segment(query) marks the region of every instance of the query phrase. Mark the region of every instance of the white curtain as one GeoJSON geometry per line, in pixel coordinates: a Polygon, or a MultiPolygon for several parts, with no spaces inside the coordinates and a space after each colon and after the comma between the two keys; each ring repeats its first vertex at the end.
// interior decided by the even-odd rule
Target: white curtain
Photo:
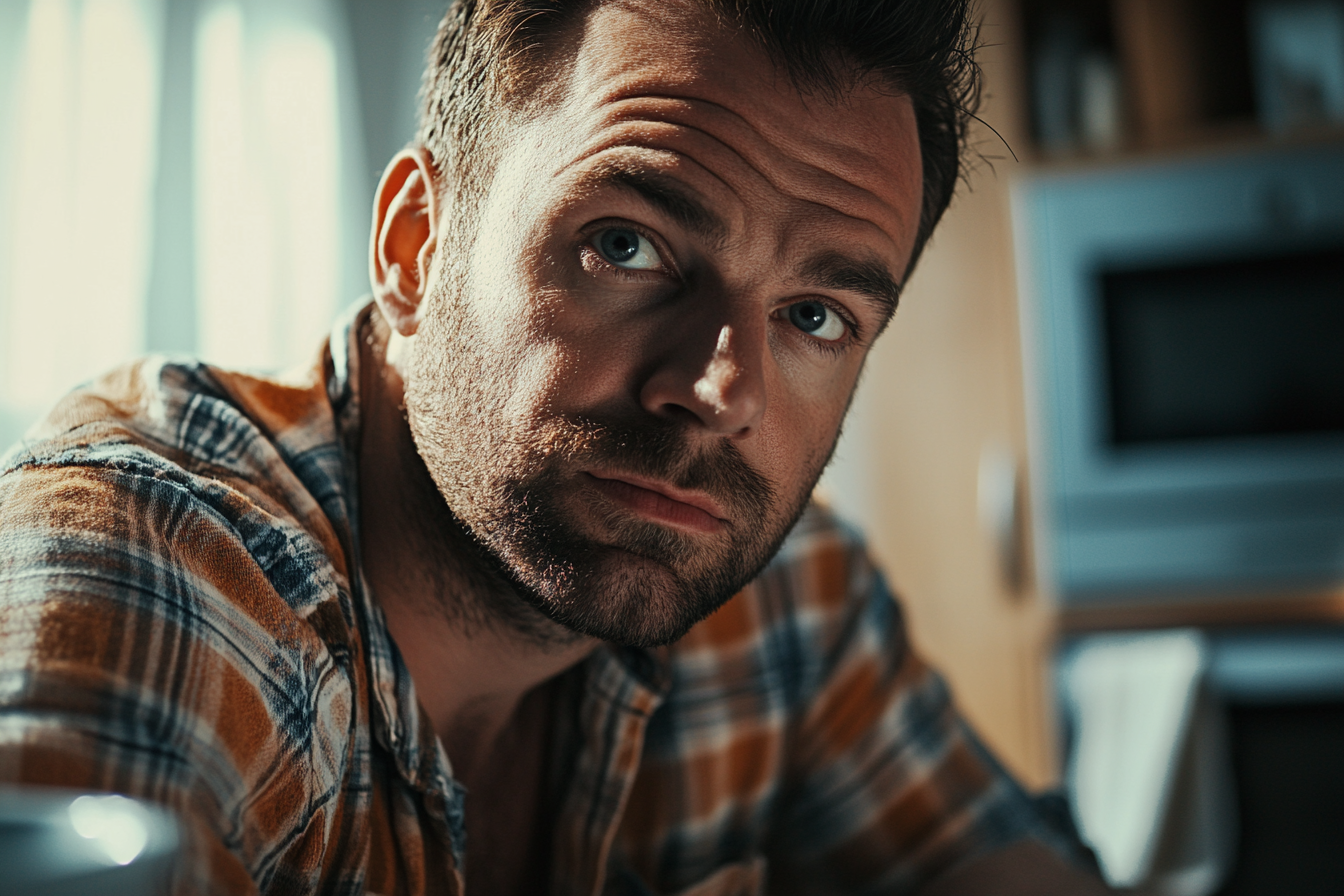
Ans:
{"type": "MultiPolygon", "coordinates": [[[[341,165],[360,144],[342,139],[341,119],[355,107],[351,102],[342,107],[338,58],[339,19],[323,0],[219,0],[205,7],[196,32],[194,121],[196,221],[197,349],[205,359],[235,367],[271,367],[307,361],[339,304],[356,297],[342,294],[342,221],[354,216],[367,228],[368,200],[341,187],[365,167],[361,158],[344,179],[341,165]]],[[[362,249],[367,236],[362,232],[350,252],[362,249]]]]}
{"type": "Polygon", "coordinates": [[[0,302],[0,388],[11,416],[25,417],[68,387],[142,347],[144,293],[149,261],[150,212],[157,140],[158,66],[162,5],[148,0],[33,0],[11,43],[8,100],[4,106],[5,162],[5,250],[0,302]]]}
{"type": "Polygon", "coordinates": [[[336,310],[362,293],[370,193],[344,9],[334,0],[6,0],[0,3],[0,442],[7,443],[65,390],[146,349],[184,351],[229,367],[276,368],[309,360],[336,310]]]}

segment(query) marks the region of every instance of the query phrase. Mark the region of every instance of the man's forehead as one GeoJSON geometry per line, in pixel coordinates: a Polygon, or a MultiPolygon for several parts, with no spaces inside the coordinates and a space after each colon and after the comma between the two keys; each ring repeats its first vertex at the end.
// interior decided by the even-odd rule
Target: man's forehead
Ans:
{"type": "Polygon", "coordinates": [[[799,177],[783,176],[778,186],[808,192],[810,182],[831,179],[850,194],[868,193],[857,205],[867,206],[889,231],[916,231],[922,180],[917,130],[909,97],[871,79],[861,79],[844,92],[805,91],[755,39],[698,0],[622,0],[595,5],[566,37],[556,59],[555,88],[536,109],[546,119],[548,106],[571,126],[563,143],[574,148],[596,121],[608,129],[671,122],[697,128],[749,158],[752,143],[810,168],[799,177]],[[658,100],[697,104],[699,108],[682,118],[669,104],[650,108],[658,100]],[[886,210],[874,210],[869,198],[877,198],[886,210]],[[905,211],[916,208],[913,221],[905,211]]]}

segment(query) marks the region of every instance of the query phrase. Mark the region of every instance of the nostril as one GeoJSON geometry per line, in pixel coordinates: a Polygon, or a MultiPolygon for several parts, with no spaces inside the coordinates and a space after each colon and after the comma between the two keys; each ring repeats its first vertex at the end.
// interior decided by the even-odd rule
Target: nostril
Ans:
{"type": "Polygon", "coordinates": [[[680,404],[669,402],[662,405],[659,409],[660,414],[674,422],[689,425],[694,425],[702,422],[701,417],[691,409],[680,404]]]}

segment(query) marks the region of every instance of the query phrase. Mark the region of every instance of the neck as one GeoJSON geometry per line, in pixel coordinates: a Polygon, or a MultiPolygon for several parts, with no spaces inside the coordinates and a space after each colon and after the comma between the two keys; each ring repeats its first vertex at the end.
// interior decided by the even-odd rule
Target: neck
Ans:
{"type": "Polygon", "coordinates": [[[395,365],[388,363],[387,327],[375,313],[360,344],[360,386],[362,425],[359,462],[360,522],[364,574],[415,683],[417,694],[460,775],[465,777],[494,748],[517,714],[523,697],[588,655],[596,644],[564,630],[529,606],[481,556],[477,547],[451,513],[420,457],[402,410],[404,383],[395,365]]]}

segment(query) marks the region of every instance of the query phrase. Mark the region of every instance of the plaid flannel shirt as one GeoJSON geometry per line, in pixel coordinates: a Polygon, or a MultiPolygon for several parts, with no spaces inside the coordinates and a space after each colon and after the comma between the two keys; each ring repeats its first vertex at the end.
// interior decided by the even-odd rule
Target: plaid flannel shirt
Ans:
{"type": "MultiPolygon", "coordinates": [[[[183,822],[186,847],[174,890],[182,892],[461,893],[463,861],[500,860],[473,856],[462,832],[466,800],[360,571],[354,453],[360,427],[356,338],[367,310],[345,316],[309,376],[285,382],[164,360],[142,360],[74,393],[0,463],[0,780],[123,792],[171,807],[183,822]]],[[[899,609],[855,536],[813,506],[762,576],[673,646],[652,651],[603,646],[567,673],[553,756],[558,816],[552,834],[551,891],[555,894],[903,893],[957,863],[1028,835],[1052,843],[1028,799],[982,748],[952,707],[944,683],[910,651],[899,609]]]]}

